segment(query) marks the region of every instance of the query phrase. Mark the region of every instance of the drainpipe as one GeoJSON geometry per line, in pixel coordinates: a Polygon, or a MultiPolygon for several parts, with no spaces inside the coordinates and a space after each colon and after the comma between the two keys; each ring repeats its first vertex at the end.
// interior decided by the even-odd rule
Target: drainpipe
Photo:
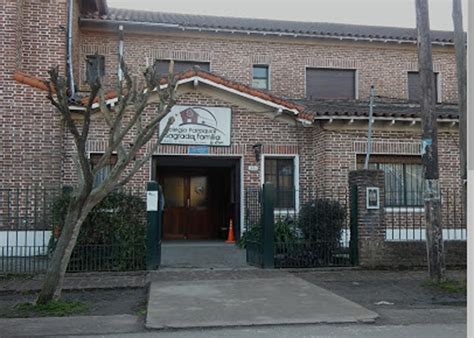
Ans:
{"type": "Polygon", "coordinates": [[[75,94],[75,88],[73,71],[72,50],[72,46],[73,14],[74,0],[68,0],[68,16],[67,39],[67,69],[69,84],[70,94],[69,98],[74,98],[75,94]]]}
{"type": "Polygon", "coordinates": [[[118,55],[118,77],[119,81],[122,81],[123,77],[122,63],[123,57],[123,25],[119,25],[119,36],[118,55]]]}

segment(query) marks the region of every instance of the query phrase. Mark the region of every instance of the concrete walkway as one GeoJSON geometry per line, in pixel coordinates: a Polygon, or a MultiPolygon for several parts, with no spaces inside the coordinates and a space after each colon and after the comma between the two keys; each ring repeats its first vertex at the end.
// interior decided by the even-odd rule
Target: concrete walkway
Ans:
{"type": "Polygon", "coordinates": [[[162,271],[151,278],[146,325],[148,329],[195,328],[288,324],[338,323],[373,322],[378,314],[324,289],[286,273],[276,271],[267,273],[261,270],[228,270],[223,270],[212,273],[194,272],[191,277],[184,280],[162,280],[167,271],[162,271]]]}
{"type": "Polygon", "coordinates": [[[238,268],[247,267],[246,258],[246,251],[239,248],[235,245],[231,244],[225,244],[224,241],[165,241],[162,245],[162,257],[161,268],[238,268]]]}

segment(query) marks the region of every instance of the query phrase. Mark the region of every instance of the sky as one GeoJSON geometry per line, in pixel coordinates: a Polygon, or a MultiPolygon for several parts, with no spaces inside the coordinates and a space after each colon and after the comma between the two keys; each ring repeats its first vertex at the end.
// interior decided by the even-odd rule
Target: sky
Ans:
{"type": "MultiPolygon", "coordinates": [[[[109,7],[193,14],[262,18],[301,21],[330,22],[384,26],[415,27],[415,0],[193,0],[107,0],[109,7]]],[[[430,20],[430,28],[434,30],[453,30],[451,14],[452,6],[452,0],[429,0],[430,20]]],[[[464,25],[467,30],[467,0],[462,0],[463,4],[464,25]]]]}

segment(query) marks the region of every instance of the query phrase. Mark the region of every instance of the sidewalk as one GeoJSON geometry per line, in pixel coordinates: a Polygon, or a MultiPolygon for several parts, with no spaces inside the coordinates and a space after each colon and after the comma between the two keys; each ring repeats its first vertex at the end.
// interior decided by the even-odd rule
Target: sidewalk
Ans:
{"type": "MultiPolygon", "coordinates": [[[[102,309],[105,301],[113,299],[109,305],[115,312],[109,310],[87,316],[0,319],[0,336],[104,335],[109,334],[116,336],[129,333],[146,336],[163,334],[173,336],[200,331],[204,337],[208,327],[222,327],[218,330],[234,330],[230,327],[241,326],[235,330],[250,333],[254,330],[267,330],[270,337],[281,329],[294,333],[315,332],[285,324],[319,323],[306,327],[317,330],[326,323],[345,323],[328,327],[352,326],[348,333],[371,328],[360,323],[371,322],[383,332],[385,327],[428,327],[433,324],[441,324],[446,333],[453,328],[452,338],[462,331],[466,321],[466,307],[458,302],[466,299],[464,294],[441,295],[421,286],[426,277],[426,271],[375,271],[338,269],[331,271],[317,270],[296,272],[248,268],[244,269],[164,269],[149,274],[145,272],[70,274],[66,277],[67,292],[89,295],[82,300],[89,301],[91,296],[102,309]],[[146,331],[143,312],[123,312],[117,308],[141,295],[145,305],[147,293],[143,287],[151,282],[146,323],[149,328],[180,328],[180,331],[146,331]],[[280,326],[264,326],[276,323],[280,326]]],[[[0,280],[0,294],[3,298],[14,297],[18,302],[22,291],[35,290],[42,286],[40,277],[28,278],[11,277],[0,280]]],[[[449,271],[448,276],[463,279],[466,271],[449,271]]]]}
{"type": "Polygon", "coordinates": [[[125,333],[143,332],[143,322],[139,317],[131,315],[116,315],[112,316],[82,316],[60,317],[26,318],[0,319],[0,337],[25,336],[45,336],[68,335],[103,335],[125,333]]]}
{"type": "Polygon", "coordinates": [[[174,280],[163,271],[152,274],[146,321],[145,325],[149,329],[175,329],[267,325],[334,323],[362,323],[374,322],[378,315],[374,312],[322,288],[305,281],[288,273],[276,270],[241,270],[216,271],[211,273],[204,271],[182,272],[182,281],[174,280]]]}

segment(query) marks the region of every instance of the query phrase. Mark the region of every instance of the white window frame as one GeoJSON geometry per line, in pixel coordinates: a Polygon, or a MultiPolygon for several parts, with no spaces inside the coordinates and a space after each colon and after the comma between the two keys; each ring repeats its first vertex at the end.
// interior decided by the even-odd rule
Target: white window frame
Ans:
{"type": "Polygon", "coordinates": [[[270,64],[260,63],[255,63],[251,65],[251,87],[258,90],[262,89],[263,90],[271,90],[271,68],[270,64]],[[253,86],[253,71],[254,67],[259,67],[257,66],[267,67],[267,88],[265,89],[254,87],[253,86]]]}
{"type": "MultiPolygon", "coordinates": [[[[271,159],[275,158],[276,159],[292,159],[294,168],[294,184],[295,202],[294,213],[298,213],[300,208],[299,191],[300,191],[299,182],[299,154],[261,154],[260,166],[261,166],[260,170],[261,174],[260,176],[261,186],[263,186],[265,178],[265,158],[271,159]]],[[[275,214],[286,213],[289,211],[287,210],[279,209],[275,208],[275,214]]]]}

